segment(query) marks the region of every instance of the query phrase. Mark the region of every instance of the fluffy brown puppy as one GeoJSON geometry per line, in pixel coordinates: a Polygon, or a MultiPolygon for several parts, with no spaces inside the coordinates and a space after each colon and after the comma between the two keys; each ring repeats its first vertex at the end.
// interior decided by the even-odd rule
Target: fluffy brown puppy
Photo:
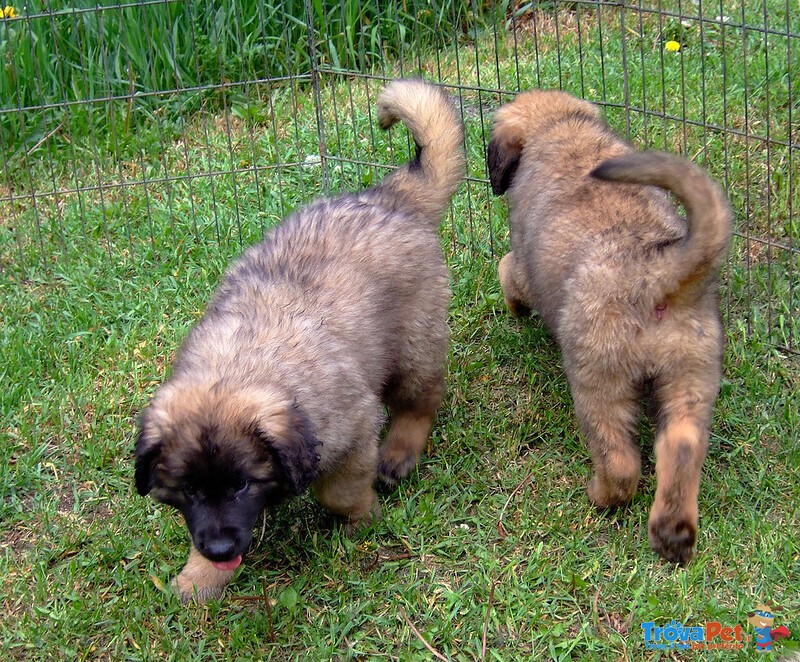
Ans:
{"type": "Polygon", "coordinates": [[[369,190],[317,201],[289,216],[262,241],[248,249],[228,269],[204,315],[182,344],[167,382],[160,387],[141,416],[134,477],[138,491],[181,510],[193,541],[188,562],[173,583],[185,602],[195,594],[200,602],[220,594],[247,550],[257,516],[264,508],[311,487],[318,501],[354,526],[369,521],[380,512],[374,485],[378,473],[390,484],[409,474],[423,451],[443,392],[448,335],[446,317],[450,294],[447,273],[437,229],[465,172],[462,123],[450,96],[421,80],[399,80],[388,85],[378,99],[378,120],[384,130],[402,120],[417,143],[417,157],[369,190]],[[385,405],[392,421],[381,448],[377,440],[385,418],[385,405]]]}
{"type": "Polygon", "coordinates": [[[686,563],[695,552],[698,518],[697,502],[702,464],[706,455],[712,411],[720,385],[723,336],[719,310],[717,277],[731,238],[731,212],[723,191],[688,160],[656,152],[636,153],[607,127],[595,105],[557,91],[533,91],[521,94],[497,111],[488,151],[488,167],[494,194],[508,193],[512,251],[502,259],[499,269],[504,298],[513,316],[523,316],[535,308],[558,341],[579,421],[593,457],[594,475],[587,486],[590,500],[599,507],[613,507],[631,500],[640,476],[641,452],[635,436],[643,387],[650,383],[657,408],[656,463],[657,491],[648,523],[651,548],[671,562],[686,563]],[[662,188],[673,193],[686,208],[685,220],[662,188]]]}

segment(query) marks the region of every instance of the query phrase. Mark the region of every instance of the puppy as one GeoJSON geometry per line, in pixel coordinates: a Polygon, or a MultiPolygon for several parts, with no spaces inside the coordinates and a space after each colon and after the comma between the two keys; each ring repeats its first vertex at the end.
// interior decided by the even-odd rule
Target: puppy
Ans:
{"type": "Polygon", "coordinates": [[[446,317],[450,294],[448,276],[437,230],[465,173],[463,129],[458,111],[448,94],[420,80],[399,80],[388,85],[378,99],[378,120],[383,130],[404,121],[418,146],[416,158],[369,190],[317,201],[288,217],[261,242],[248,249],[228,268],[204,315],[181,345],[168,380],[157,391],[142,414],[136,447],[135,480],[138,492],[181,510],[193,541],[188,561],[173,583],[186,603],[194,594],[200,602],[220,595],[247,551],[259,512],[311,487],[318,501],[353,527],[379,515],[374,484],[379,473],[391,485],[411,472],[424,448],[443,394],[448,335],[446,317]],[[385,405],[392,421],[381,448],[377,440],[385,418],[385,405]]]}
{"type": "Polygon", "coordinates": [[[641,454],[635,436],[643,387],[650,383],[657,408],[655,449],[657,489],[649,520],[649,540],[653,549],[670,562],[685,563],[693,556],[697,536],[699,483],[707,447],[713,406],[719,391],[723,338],[718,299],[718,270],[725,258],[731,235],[731,212],[724,192],[690,161],[659,152],[636,153],[605,125],[596,106],[559,91],[530,91],[501,107],[496,114],[487,159],[493,193],[508,193],[512,250],[500,261],[499,274],[505,301],[512,315],[520,317],[535,309],[558,341],[581,429],[588,441],[595,471],[587,487],[590,500],[599,507],[613,507],[631,500],[640,476],[641,454]],[[680,217],[665,190],[673,194],[685,207],[686,219],[680,217]]]}

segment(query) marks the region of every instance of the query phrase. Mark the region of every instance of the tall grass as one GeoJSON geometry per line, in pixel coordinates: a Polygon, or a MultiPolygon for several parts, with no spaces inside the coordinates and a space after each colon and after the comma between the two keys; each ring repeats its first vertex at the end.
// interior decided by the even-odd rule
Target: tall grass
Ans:
{"type": "Polygon", "coordinates": [[[41,142],[55,127],[78,138],[99,130],[101,142],[110,128],[122,143],[137,124],[146,124],[154,113],[178,121],[211,99],[225,104],[245,93],[238,82],[310,75],[312,54],[317,65],[366,71],[387,58],[396,58],[413,47],[432,45],[441,31],[452,32],[452,25],[466,31],[485,11],[454,0],[431,3],[385,2],[354,0],[285,0],[278,2],[251,0],[197,2],[193,0],[148,0],[123,6],[109,1],[77,0],[68,8],[55,9],[45,0],[32,0],[11,19],[0,20],[0,103],[0,147],[7,161],[41,142]]]}

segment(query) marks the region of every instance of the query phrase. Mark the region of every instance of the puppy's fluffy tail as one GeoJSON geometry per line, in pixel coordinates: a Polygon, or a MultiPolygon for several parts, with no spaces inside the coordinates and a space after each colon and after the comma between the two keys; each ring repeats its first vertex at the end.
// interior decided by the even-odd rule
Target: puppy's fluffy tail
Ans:
{"type": "Polygon", "coordinates": [[[410,131],[417,147],[416,158],[385,179],[378,188],[400,195],[406,208],[438,225],[446,212],[452,198],[465,175],[464,131],[460,115],[452,98],[442,90],[420,79],[402,79],[391,82],[382,92],[377,101],[378,119],[380,127],[385,130],[401,120],[410,131]]]}
{"type": "Polygon", "coordinates": [[[666,290],[663,294],[675,296],[684,291],[688,296],[693,289],[692,284],[700,284],[711,274],[716,273],[726,256],[732,232],[732,217],[730,205],[724,192],[706,173],[687,159],[661,152],[652,151],[648,152],[634,152],[603,162],[592,171],[591,175],[597,178],[610,181],[657,186],[672,192],[685,207],[688,229],[686,236],[680,241],[664,249],[664,256],[672,265],[670,282],[663,284],[666,290]]]}

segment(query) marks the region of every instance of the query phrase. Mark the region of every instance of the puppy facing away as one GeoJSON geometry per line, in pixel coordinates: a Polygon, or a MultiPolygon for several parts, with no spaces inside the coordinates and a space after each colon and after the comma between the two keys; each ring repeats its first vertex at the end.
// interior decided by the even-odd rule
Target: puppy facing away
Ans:
{"type": "Polygon", "coordinates": [[[722,190],[688,160],[656,152],[635,152],[605,125],[595,105],[559,91],[532,91],[521,94],[497,111],[488,151],[488,168],[494,194],[508,193],[512,250],[500,262],[499,275],[507,307],[518,318],[536,309],[558,342],[582,432],[588,441],[595,472],[588,485],[589,499],[599,507],[613,507],[629,501],[636,491],[642,458],[636,436],[640,396],[649,383],[657,409],[655,449],[657,488],[648,526],[651,547],[669,562],[686,563],[693,555],[697,538],[699,486],[714,404],[720,387],[723,334],[719,310],[717,272],[725,258],[731,235],[731,210],[722,190]],[[667,191],[683,204],[687,218],[680,217],[667,191]]]}
{"type": "Polygon", "coordinates": [[[418,79],[392,81],[378,98],[378,121],[384,130],[402,120],[418,145],[416,158],[369,190],[317,201],[289,216],[261,242],[249,248],[229,267],[204,314],[180,347],[169,378],[157,391],[142,414],[136,447],[135,480],[138,492],[181,510],[193,541],[188,561],[173,583],[185,603],[195,595],[200,602],[220,595],[250,545],[253,526],[262,510],[311,487],[318,501],[353,527],[380,514],[374,485],[378,474],[391,485],[411,472],[424,448],[443,394],[448,335],[446,317],[450,294],[448,276],[437,230],[465,173],[463,129],[458,110],[447,93],[418,79]],[[382,447],[378,442],[386,407],[391,422],[382,447]]]}

